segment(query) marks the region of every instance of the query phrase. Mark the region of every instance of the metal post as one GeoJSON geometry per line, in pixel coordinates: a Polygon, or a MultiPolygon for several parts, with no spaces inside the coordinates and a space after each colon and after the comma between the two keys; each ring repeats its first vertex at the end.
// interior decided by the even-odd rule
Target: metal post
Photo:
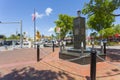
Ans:
{"type": "Polygon", "coordinates": [[[84,50],[84,46],[82,41],[81,43],[81,54],[83,57],[84,50]]]}
{"type": "MultiPolygon", "coordinates": [[[[84,56],[84,45],[82,41],[81,43],[81,52],[80,56],[84,56]]],[[[85,63],[85,59],[83,57],[82,61],[83,65],[85,63]]]]}
{"type": "Polygon", "coordinates": [[[104,42],[103,46],[104,44],[104,53],[106,56],[106,42],[104,42]]]}
{"type": "Polygon", "coordinates": [[[91,70],[90,74],[91,80],[96,80],[96,50],[92,49],[91,52],[91,70]]]}
{"type": "Polygon", "coordinates": [[[54,51],[54,40],[53,42],[53,53],[54,51]]]}
{"type": "Polygon", "coordinates": [[[92,40],[91,44],[92,42],[92,49],[94,49],[94,40],[92,40]]]}
{"type": "Polygon", "coordinates": [[[101,40],[101,53],[103,53],[103,42],[101,40]]]}
{"type": "Polygon", "coordinates": [[[22,49],[23,40],[22,33],[22,19],[20,22],[20,45],[22,49]]]}
{"type": "Polygon", "coordinates": [[[60,52],[62,52],[62,44],[60,40],[59,44],[60,48],[60,52]]]}
{"type": "Polygon", "coordinates": [[[39,62],[39,44],[37,44],[37,62],[39,62]]]}
{"type": "Polygon", "coordinates": [[[36,12],[34,8],[34,18],[35,16],[34,23],[34,48],[36,48],[36,12]]]}

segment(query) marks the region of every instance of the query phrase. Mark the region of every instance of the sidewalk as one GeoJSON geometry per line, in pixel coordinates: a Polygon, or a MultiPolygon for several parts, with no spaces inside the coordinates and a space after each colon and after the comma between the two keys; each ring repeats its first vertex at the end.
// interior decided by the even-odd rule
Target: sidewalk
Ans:
{"type": "MultiPolygon", "coordinates": [[[[82,65],[70,62],[60,59],[59,58],[59,50],[57,47],[54,52],[43,58],[40,62],[36,62],[34,57],[31,61],[27,61],[25,62],[24,58],[23,60],[22,58],[23,62],[22,61],[18,63],[11,63],[6,65],[2,65],[2,67],[0,67],[0,72],[1,76],[0,80],[90,80],[90,65],[82,65]]],[[[97,70],[96,74],[97,78],[96,80],[119,80],[120,78],[120,67],[109,64],[105,62],[100,62],[98,63],[97,64],[97,70]]],[[[33,50],[29,49],[31,50],[28,49],[26,53],[29,51],[29,54],[31,54],[30,52],[32,52],[34,55],[36,52],[36,50],[32,49],[33,50]]],[[[32,56],[29,55],[29,59],[30,57],[32,58],[33,54],[32,56]]],[[[117,63],[120,63],[118,60],[117,63]]],[[[20,52],[24,52],[23,50],[20,52]]],[[[113,62],[111,63],[115,63],[117,62],[113,62]]]]}

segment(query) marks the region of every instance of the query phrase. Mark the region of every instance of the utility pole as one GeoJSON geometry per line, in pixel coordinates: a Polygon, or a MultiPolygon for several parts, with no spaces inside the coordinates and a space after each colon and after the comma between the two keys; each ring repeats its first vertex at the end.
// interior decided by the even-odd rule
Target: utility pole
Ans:
{"type": "Polygon", "coordinates": [[[23,41],[22,30],[22,19],[20,22],[20,42],[21,44],[20,45],[22,49],[23,41]]]}

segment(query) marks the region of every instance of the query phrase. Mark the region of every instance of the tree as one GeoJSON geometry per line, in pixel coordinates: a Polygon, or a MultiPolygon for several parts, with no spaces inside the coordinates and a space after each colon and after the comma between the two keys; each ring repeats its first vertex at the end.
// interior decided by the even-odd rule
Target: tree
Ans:
{"type": "Polygon", "coordinates": [[[99,32],[103,38],[108,38],[110,36],[114,36],[115,32],[115,29],[114,31],[113,27],[109,28],[107,28],[102,30],[99,32]]]}
{"type": "Polygon", "coordinates": [[[87,4],[85,4],[85,6],[83,10],[82,11],[83,14],[88,15],[88,19],[89,18],[87,22],[88,26],[93,29],[99,32],[101,29],[109,28],[113,26],[112,23],[113,21],[114,23],[115,16],[110,15],[113,14],[114,11],[119,8],[119,4],[118,1],[120,2],[119,0],[90,0],[91,1],[87,4]],[[114,3],[118,3],[117,5],[114,3]]]}
{"type": "Polygon", "coordinates": [[[55,37],[52,33],[51,36],[52,41],[55,37]]]}
{"type": "Polygon", "coordinates": [[[115,34],[119,33],[120,35],[120,24],[116,25],[113,27],[113,28],[115,32],[115,34]]]}
{"type": "Polygon", "coordinates": [[[6,40],[7,37],[4,35],[0,35],[0,39],[5,40],[6,40]]]}
{"type": "Polygon", "coordinates": [[[17,40],[17,36],[14,34],[12,34],[7,38],[13,40],[17,40]]]}
{"type": "MultiPolygon", "coordinates": [[[[120,9],[120,0],[112,0],[113,6],[114,4],[114,9],[117,10],[115,9],[120,9]]],[[[116,14],[110,14],[113,16],[120,16],[120,13],[116,14]]],[[[108,13],[109,15],[109,10],[108,13]]]]}
{"type": "Polygon", "coordinates": [[[73,29],[73,17],[69,16],[65,14],[60,14],[59,17],[59,19],[55,21],[56,26],[55,30],[54,30],[57,35],[58,35],[57,30],[56,31],[57,27],[60,28],[60,34],[59,32],[60,38],[60,39],[64,39],[67,34],[73,29]]]}

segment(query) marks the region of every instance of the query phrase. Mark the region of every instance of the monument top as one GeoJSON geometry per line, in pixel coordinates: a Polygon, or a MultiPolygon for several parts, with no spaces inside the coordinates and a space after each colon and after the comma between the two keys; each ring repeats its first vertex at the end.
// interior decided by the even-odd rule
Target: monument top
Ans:
{"type": "Polygon", "coordinates": [[[77,12],[78,17],[80,17],[81,11],[79,9],[77,12]]]}

